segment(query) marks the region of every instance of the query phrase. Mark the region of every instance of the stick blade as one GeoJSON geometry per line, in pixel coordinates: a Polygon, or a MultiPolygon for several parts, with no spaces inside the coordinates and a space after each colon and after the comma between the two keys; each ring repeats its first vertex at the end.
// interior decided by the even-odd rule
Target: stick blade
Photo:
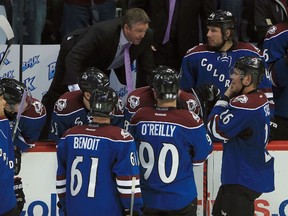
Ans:
{"type": "Polygon", "coordinates": [[[11,41],[14,37],[14,33],[12,28],[6,17],[4,15],[0,15],[0,26],[4,32],[8,41],[11,41]]]}

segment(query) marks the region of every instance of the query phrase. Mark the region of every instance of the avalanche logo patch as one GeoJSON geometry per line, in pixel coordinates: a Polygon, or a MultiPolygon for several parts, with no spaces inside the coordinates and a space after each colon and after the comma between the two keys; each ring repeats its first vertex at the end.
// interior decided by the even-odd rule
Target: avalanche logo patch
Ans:
{"type": "Polygon", "coordinates": [[[43,111],[43,107],[44,105],[38,101],[35,101],[31,104],[34,106],[35,112],[41,116],[41,115],[43,111]]]}
{"type": "Polygon", "coordinates": [[[237,97],[232,101],[234,102],[238,102],[243,103],[243,104],[248,102],[248,97],[244,95],[241,95],[237,97]]]}
{"type": "Polygon", "coordinates": [[[130,133],[123,129],[121,129],[121,134],[124,139],[130,136],[130,133]]]}
{"type": "Polygon", "coordinates": [[[277,29],[277,27],[275,26],[273,26],[269,28],[268,33],[268,34],[272,34],[271,35],[275,33],[277,29]]]}
{"type": "Polygon", "coordinates": [[[67,99],[61,99],[57,100],[57,101],[55,105],[57,110],[59,111],[63,111],[63,109],[67,107],[67,99]]]}
{"type": "Polygon", "coordinates": [[[195,100],[191,99],[188,99],[190,100],[186,101],[188,109],[190,112],[195,112],[197,107],[197,103],[195,100]]]}
{"type": "Polygon", "coordinates": [[[134,109],[138,106],[140,105],[140,97],[138,97],[133,95],[129,97],[128,101],[130,105],[131,108],[134,109]]]}
{"type": "Polygon", "coordinates": [[[200,121],[200,117],[196,114],[193,112],[191,112],[192,116],[195,120],[196,121],[199,123],[200,121]]]}

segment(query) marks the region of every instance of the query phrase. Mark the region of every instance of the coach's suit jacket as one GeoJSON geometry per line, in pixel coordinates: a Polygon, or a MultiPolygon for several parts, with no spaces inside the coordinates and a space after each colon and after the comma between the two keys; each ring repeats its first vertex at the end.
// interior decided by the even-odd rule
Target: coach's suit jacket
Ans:
{"type": "MultiPolygon", "coordinates": [[[[116,54],[119,42],[121,28],[122,18],[115,19],[98,23],[91,27],[83,37],[72,49],[67,56],[65,62],[66,68],[66,72],[63,83],[68,85],[77,83],[78,74],[82,72],[82,70],[89,66],[93,66],[98,68],[109,75],[111,71],[107,69],[111,64],[116,54]]],[[[148,84],[148,76],[151,72],[153,68],[153,55],[151,47],[153,38],[152,30],[148,29],[144,37],[139,45],[132,44],[130,48],[130,58],[132,63],[136,59],[137,70],[136,87],[144,86],[148,84]]],[[[124,65],[119,68],[113,70],[122,84],[126,84],[125,73],[125,67],[124,65]]]]}

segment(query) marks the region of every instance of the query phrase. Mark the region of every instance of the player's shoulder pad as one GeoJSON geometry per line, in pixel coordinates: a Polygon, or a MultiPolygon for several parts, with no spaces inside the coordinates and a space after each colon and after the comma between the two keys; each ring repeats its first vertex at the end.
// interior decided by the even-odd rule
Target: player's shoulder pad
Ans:
{"type": "Polygon", "coordinates": [[[191,48],[186,52],[185,56],[188,56],[194,53],[196,53],[208,51],[208,46],[205,44],[201,44],[203,45],[197,45],[191,48]]]}
{"type": "Polygon", "coordinates": [[[118,126],[109,125],[109,126],[106,126],[106,128],[103,127],[103,132],[107,137],[108,138],[113,140],[124,141],[130,141],[134,140],[134,139],[130,133],[122,128],[121,128],[118,126]],[[110,128],[108,129],[107,127],[108,127],[110,128]]]}
{"type": "Polygon", "coordinates": [[[265,37],[265,39],[270,39],[268,38],[274,37],[280,34],[288,32],[288,23],[280,23],[275,25],[274,25],[269,28],[265,37]]]}
{"type": "Polygon", "coordinates": [[[88,125],[77,125],[67,130],[63,136],[63,137],[66,135],[71,135],[86,134],[92,136],[97,136],[101,137],[106,138],[113,141],[133,141],[134,139],[131,134],[127,131],[117,126],[109,125],[101,127],[97,127],[95,128],[88,125]]]}
{"type": "Polygon", "coordinates": [[[31,118],[38,118],[46,115],[46,109],[44,105],[38,100],[34,98],[30,97],[29,96],[30,104],[26,110],[22,113],[22,116],[25,116],[31,118]]]}
{"type": "Polygon", "coordinates": [[[251,51],[259,54],[261,51],[260,49],[255,46],[251,43],[242,42],[238,42],[236,47],[234,48],[237,50],[249,50],[251,51]]]}
{"type": "Polygon", "coordinates": [[[267,97],[265,95],[262,91],[258,91],[253,93],[248,94],[244,94],[236,97],[232,99],[230,103],[232,107],[240,108],[245,109],[257,109],[262,106],[268,103],[267,97]]]}
{"type": "Polygon", "coordinates": [[[69,113],[76,110],[84,107],[83,102],[83,98],[82,94],[80,90],[77,91],[69,92],[64,93],[56,102],[54,106],[54,110],[56,113],[63,114],[69,113]]]}
{"type": "Polygon", "coordinates": [[[132,116],[131,123],[131,125],[134,125],[142,121],[165,122],[163,121],[186,127],[199,127],[203,122],[201,118],[196,114],[187,110],[183,109],[175,109],[167,112],[161,113],[154,109],[156,108],[149,107],[145,107],[140,109],[132,116]]]}
{"type": "Polygon", "coordinates": [[[200,105],[197,101],[197,98],[196,100],[195,96],[191,93],[186,92],[182,90],[180,92],[179,99],[179,103],[183,106],[185,106],[180,108],[184,108],[187,109],[191,112],[195,112],[195,113],[199,112],[196,110],[199,109],[200,105]]]}
{"type": "Polygon", "coordinates": [[[126,107],[129,111],[134,112],[136,112],[139,108],[147,106],[152,106],[156,103],[155,102],[152,89],[150,86],[146,86],[144,87],[138,88],[131,92],[127,98],[126,103],[126,107]]]}

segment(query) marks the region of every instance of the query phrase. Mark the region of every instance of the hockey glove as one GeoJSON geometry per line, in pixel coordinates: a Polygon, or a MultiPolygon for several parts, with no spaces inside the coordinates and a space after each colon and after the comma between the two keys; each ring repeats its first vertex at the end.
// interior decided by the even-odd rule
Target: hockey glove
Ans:
{"type": "Polygon", "coordinates": [[[195,90],[195,91],[200,101],[203,111],[208,115],[211,111],[216,102],[220,99],[220,91],[218,87],[214,85],[209,84],[205,84],[200,86],[195,90]]]}
{"type": "Polygon", "coordinates": [[[20,150],[18,149],[20,148],[15,147],[14,152],[14,158],[15,156],[14,165],[14,174],[16,177],[19,173],[21,169],[21,155],[22,155],[20,150]]]}
{"type": "Polygon", "coordinates": [[[199,99],[200,101],[201,99],[201,104],[204,101],[212,102],[216,101],[215,102],[220,98],[220,90],[214,85],[208,84],[204,84],[195,89],[195,91],[199,99]]]}
{"type": "Polygon", "coordinates": [[[26,201],[25,199],[25,195],[23,191],[23,187],[21,178],[19,177],[15,177],[14,180],[14,190],[17,202],[17,205],[20,212],[21,212],[23,208],[26,201]]]}

